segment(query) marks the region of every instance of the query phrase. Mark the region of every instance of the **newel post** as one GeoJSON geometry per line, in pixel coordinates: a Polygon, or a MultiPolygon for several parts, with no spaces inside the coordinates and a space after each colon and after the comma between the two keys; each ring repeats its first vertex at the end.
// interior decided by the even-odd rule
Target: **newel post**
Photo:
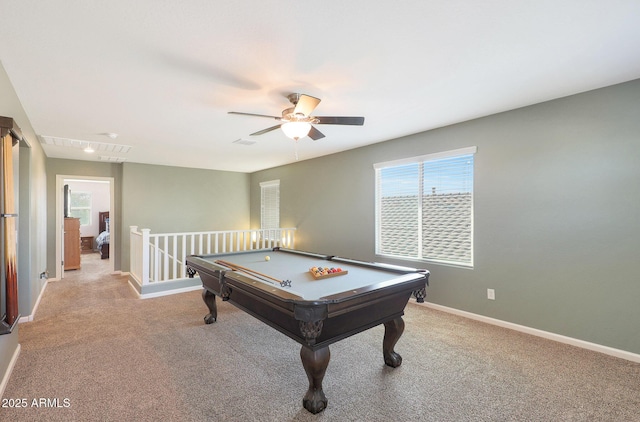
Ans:
{"type": "Polygon", "coordinates": [[[145,285],[149,284],[150,260],[150,246],[149,242],[150,236],[150,229],[141,229],[142,235],[142,284],[145,285]]]}

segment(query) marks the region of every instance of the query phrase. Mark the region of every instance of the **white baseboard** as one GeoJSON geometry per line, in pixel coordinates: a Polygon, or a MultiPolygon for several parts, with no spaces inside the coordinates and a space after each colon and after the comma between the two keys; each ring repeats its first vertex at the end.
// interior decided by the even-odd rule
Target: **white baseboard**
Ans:
{"type": "Polygon", "coordinates": [[[18,344],[9,363],[8,367],[0,383],[0,397],[4,397],[4,392],[9,381],[11,375],[19,356],[21,350],[21,346],[22,345],[18,344]]]}
{"type": "Polygon", "coordinates": [[[529,327],[497,319],[432,303],[425,302],[418,305],[453,314],[497,326],[510,329],[528,334],[563,343],[627,360],[638,363],[640,363],[640,354],[637,354],[622,350],[561,335],[529,327]]]}
{"type": "Polygon", "coordinates": [[[132,280],[132,277],[129,277],[128,280],[128,284],[135,293],[139,299],[140,297],[140,293],[136,287],[133,283],[136,283],[136,285],[140,286],[140,285],[136,279],[132,280]]]}
{"type": "Polygon", "coordinates": [[[40,302],[43,296],[45,290],[51,280],[46,280],[42,288],[30,315],[21,317],[18,322],[21,323],[29,322],[33,321],[35,315],[40,302]]]}
{"type": "MultiPolygon", "coordinates": [[[[136,288],[133,284],[130,277],[128,283],[129,285],[135,293],[139,299],[146,299],[165,296],[175,294],[198,290],[202,289],[202,285],[186,287],[182,288],[163,291],[152,293],[141,294],[136,288]]],[[[133,283],[138,283],[134,279],[133,283]]]]}
{"type": "Polygon", "coordinates": [[[193,286],[165,291],[153,293],[142,294],[138,294],[140,299],[146,299],[165,296],[175,294],[188,292],[190,291],[201,290],[203,286],[199,285],[197,286],[193,286]]]}

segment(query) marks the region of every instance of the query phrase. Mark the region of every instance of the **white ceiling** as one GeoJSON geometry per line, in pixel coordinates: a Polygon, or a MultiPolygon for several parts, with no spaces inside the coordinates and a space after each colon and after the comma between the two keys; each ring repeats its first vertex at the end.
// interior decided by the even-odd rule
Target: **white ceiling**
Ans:
{"type": "Polygon", "coordinates": [[[95,0],[0,0],[0,59],[48,157],[132,162],[250,172],[296,161],[294,143],[279,130],[252,138],[249,134],[278,123],[271,119],[226,114],[237,111],[277,116],[290,105],[285,96],[294,91],[323,99],[313,114],[324,116],[365,116],[365,126],[317,126],[327,136],[317,142],[305,137],[297,144],[300,161],[634,79],[640,78],[640,0],[538,0],[534,1],[420,0],[399,2],[363,0],[270,0],[220,1],[202,0],[95,0]],[[78,141],[108,145],[91,155],[68,144],[78,141]],[[44,143],[44,139],[62,139],[66,142],[44,143]],[[257,141],[254,145],[242,145],[249,139],[257,141]],[[120,134],[115,140],[104,133],[120,134]]]}

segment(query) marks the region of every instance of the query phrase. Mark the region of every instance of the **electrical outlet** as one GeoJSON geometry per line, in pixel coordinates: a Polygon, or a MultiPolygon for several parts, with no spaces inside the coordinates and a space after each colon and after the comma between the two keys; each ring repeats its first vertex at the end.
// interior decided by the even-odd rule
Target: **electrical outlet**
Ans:
{"type": "Polygon", "coordinates": [[[495,290],[493,289],[487,289],[487,298],[491,300],[495,300],[495,290]]]}

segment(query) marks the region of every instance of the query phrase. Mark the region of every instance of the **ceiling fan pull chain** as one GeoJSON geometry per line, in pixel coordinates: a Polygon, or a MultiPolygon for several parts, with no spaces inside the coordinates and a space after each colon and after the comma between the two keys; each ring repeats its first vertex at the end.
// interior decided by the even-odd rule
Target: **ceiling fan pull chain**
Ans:
{"type": "Polygon", "coordinates": [[[295,146],[294,148],[295,154],[295,160],[297,161],[299,160],[298,151],[298,142],[297,138],[294,142],[295,146]]]}

